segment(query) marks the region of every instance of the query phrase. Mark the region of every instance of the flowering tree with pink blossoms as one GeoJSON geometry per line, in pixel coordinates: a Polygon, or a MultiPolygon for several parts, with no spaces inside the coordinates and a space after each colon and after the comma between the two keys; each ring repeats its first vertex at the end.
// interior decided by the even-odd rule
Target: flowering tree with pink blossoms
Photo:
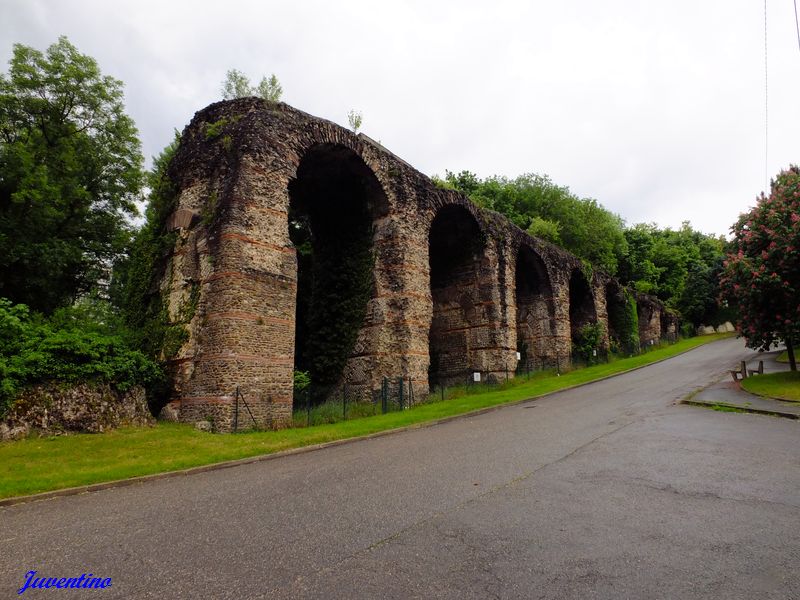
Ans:
{"type": "Polygon", "coordinates": [[[748,347],[766,350],[773,342],[785,341],[792,370],[797,371],[794,348],[800,337],[800,167],[792,166],[772,180],[770,196],[760,195],[755,207],[743,214],[731,229],[734,235],[720,281],[723,299],[738,307],[740,318],[737,328],[746,339],[748,347]]]}

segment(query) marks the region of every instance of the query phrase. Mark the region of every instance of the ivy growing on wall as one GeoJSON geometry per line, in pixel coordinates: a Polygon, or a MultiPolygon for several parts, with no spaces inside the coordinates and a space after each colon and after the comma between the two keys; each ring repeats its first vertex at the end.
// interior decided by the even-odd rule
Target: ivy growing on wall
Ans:
{"type": "Polygon", "coordinates": [[[330,155],[322,153],[311,156],[305,170],[302,166],[298,178],[290,187],[291,203],[289,218],[289,235],[297,251],[298,275],[295,350],[295,369],[308,372],[311,380],[309,391],[314,402],[322,400],[339,381],[348,358],[352,355],[356,340],[366,315],[367,304],[372,294],[374,258],[372,246],[372,217],[369,194],[361,178],[350,171],[346,163],[340,168],[328,169],[330,155]]]}
{"type": "Polygon", "coordinates": [[[324,208],[316,207],[305,217],[294,211],[291,215],[291,237],[298,253],[298,276],[295,365],[298,370],[309,371],[312,398],[321,399],[329,388],[337,383],[353,348],[366,314],[366,306],[371,294],[374,259],[371,246],[372,232],[366,210],[347,211],[338,218],[324,208]]]}
{"type": "MultiPolygon", "coordinates": [[[[177,234],[167,230],[167,220],[175,209],[177,200],[177,187],[168,174],[168,168],[177,150],[180,139],[177,130],[174,139],[154,161],[154,167],[148,177],[148,184],[151,191],[145,215],[145,222],[134,238],[128,260],[119,266],[114,278],[123,283],[114,302],[120,306],[123,319],[137,347],[152,359],[163,361],[174,356],[189,336],[185,324],[190,319],[199,297],[199,286],[193,286],[188,300],[181,308],[179,322],[172,322],[169,317],[167,302],[157,287],[158,274],[163,273],[165,260],[174,246],[177,234]]],[[[157,411],[166,389],[166,380],[162,378],[152,383],[148,391],[148,400],[152,410],[157,411]]]]}
{"type": "Polygon", "coordinates": [[[619,288],[618,293],[607,295],[607,309],[612,338],[612,351],[615,344],[618,350],[627,355],[638,353],[640,346],[638,330],[638,316],[635,296],[626,288],[619,288]]]}

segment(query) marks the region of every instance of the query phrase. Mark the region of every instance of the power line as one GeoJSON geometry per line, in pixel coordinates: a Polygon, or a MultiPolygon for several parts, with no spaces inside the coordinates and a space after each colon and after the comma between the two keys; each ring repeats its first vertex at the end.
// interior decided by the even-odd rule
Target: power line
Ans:
{"type": "Polygon", "coordinates": [[[800,51],[800,22],[798,21],[797,0],[794,0],[794,9],[796,25],[797,36],[798,42],[798,47],[800,51]]]}
{"type": "Polygon", "coordinates": [[[768,186],[769,181],[768,176],[768,144],[769,140],[768,131],[768,57],[767,30],[767,0],[764,0],[764,64],[765,86],[765,105],[764,109],[765,125],[765,168],[764,172],[765,176],[764,194],[769,193],[768,186]]]}

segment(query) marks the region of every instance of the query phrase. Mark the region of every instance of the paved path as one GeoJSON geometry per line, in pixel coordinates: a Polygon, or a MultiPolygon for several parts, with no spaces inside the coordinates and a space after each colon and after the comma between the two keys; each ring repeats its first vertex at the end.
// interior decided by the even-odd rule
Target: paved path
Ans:
{"type": "MultiPolygon", "coordinates": [[[[756,413],[778,416],[785,418],[800,419],[800,402],[788,401],[762,397],[748,392],[742,388],[740,383],[734,382],[729,376],[716,382],[692,397],[686,399],[685,403],[703,406],[718,406],[734,408],[756,413]]],[[[789,365],[785,363],[779,363],[776,359],[784,349],[770,352],[760,353],[747,365],[749,369],[756,369],[758,361],[763,361],[764,370],[765,374],[785,372],[789,370],[789,365]]]]}
{"type": "Polygon", "coordinates": [[[114,580],[110,589],[72,594],[66,590],[26,591],[24,597],[169,598],[550,598],[800,598],[800,422],[757,415],[722,413],[676,403],[681,397],[717,378],[743,358],[754,358],[738,340],[724,340],[630,374],[532,402],[434,427],[235,468],[0,509],[0,597],[12,597],[29,569],[51,577],[75,577],[87,571],[114,580]]]}

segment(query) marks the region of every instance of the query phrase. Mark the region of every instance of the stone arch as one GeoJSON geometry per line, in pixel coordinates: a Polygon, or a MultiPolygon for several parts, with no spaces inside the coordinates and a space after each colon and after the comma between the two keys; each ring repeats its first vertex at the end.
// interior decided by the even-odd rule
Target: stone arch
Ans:
{"type": "Polygon", "coordinates": [[[569,307],[570,329],[573,340],[582,326],[597,322],[597,316],[593,294],[590,283],[580,268],[574,268],[571,273],[569,283],[569,307]]]}
{"type": "Polygon", "coordinates": [[[615,345],[619,346],[623,343],[622,336],[624,335],[625,325],[623,322],[624,315],[628,309],[622,287],[616,280],[609,280],[605,286],[605,295],[608,318],[608,335],[615,345]]]}
{"type": "Polygon", "coordinates": [[[628,355],[639,352],[638,323],[638,316],[635,304],[631,305],[633,298],[629,293],[617,280],[609,279],[604,287],[608,321],[608,335],[611,348],[618,352],[628,355]]]}
{"type": "Polygon", "coordinates": [[[660,323],[661,337],[668,342],[673,343],[677,341],[678,335],[678,319],[676,315],[667,311],[666,309],[663,309],[661,313],[660,323]]]}
{"type": "MultiPolygon", "coordinates": [[[[378,143],[286,105],[246,98],[216,103],[197,113],[184,133],[170,169],[176,187],[175,210],[167,225],[176,232],[175,245],[155,276],[153,290],[167,300],[171,324],[189,334],[178,350],[172,349],[168,417],[188,421],[212,419],[220,432],[253,425],[239,407],[239,397],[245,397],[258,426],[281,427],[291,423],[296,342],[303,346],[309,335],[297,314],[298,249],[305,241],[289,224],[308,219],[308,243],[325,241],[325,227],[361,244],[356,255],[375,257],[367,286],[350,285],[343,268],[341,289],[363,317],[362,325],[344,318],[355,338],[340,374],[351,399],[355,386],[359,399],[377,398],[385,378],[412,380],[415,392],[425,393],[428,381],[446,385],[459,382],[472,370],[498,379],[513,371],[519,320],[516,298],[547,296],[545,269],[551,285],[554,357],[564,366],[569,362],[570,330],[606,316],[600,275],[587,282],[577,258],[541,240],[534,239],[499,214],[479,208],[458,191],[442,189],[378,143]]],[[[346,351],[342,350],[330,377],[333,381],[346,351]]],[[[350,257],[350,253],[335,249],[327,258],[350,257]]],[[[302,282],[304,265],[300,264],[300,296],[308,296],[302,282]]]]}
{"type": "Polygon", "coordinates": [[[294,349],[294,369],[310,372],[312,384],[311,393],[315,402],[325,399],[340,382],[345,367],[352,354],[367,311],[367,305],[374,293],[374,222],[388,213],[387,196],[374,173],[357,153],[342,144],[320,143],[311,146],[301,155],[294,178],[288,184],[289,199],[288,226],[290,240],[297,253],[296,279],[297,283],[294,349]]]}
{"type": "Polygon", "coordinates": [[[515,265],[515,292],[517,350],[520,354],[520,368],[530,368],[550,364],[555,360],[556,349],[554,344],[555,328],[555,311],[551,281],[542,257],[533,249],[526,245],[521,245],[518,249],[515,265]]]}
{"type": "Polygon", "coordinates": [[[654,345],[659,342],[661,333],[661,307],[653,297],[639,295],[637,298],[637,307],[640,343],[644,347],[654,345]]]}
{"type": "Polygon", "coordinates": [[[440,207],[431,223],[428,239],[432,316],[429,334],[429,387],[462,383],[471,370],[478,369],[476,351],[485,346],[481,339],[486,329],[485,311],[481,301],[480,271],[484,256],[486,242],[477,221],[467,209],[456,204],[440,207]]]}

